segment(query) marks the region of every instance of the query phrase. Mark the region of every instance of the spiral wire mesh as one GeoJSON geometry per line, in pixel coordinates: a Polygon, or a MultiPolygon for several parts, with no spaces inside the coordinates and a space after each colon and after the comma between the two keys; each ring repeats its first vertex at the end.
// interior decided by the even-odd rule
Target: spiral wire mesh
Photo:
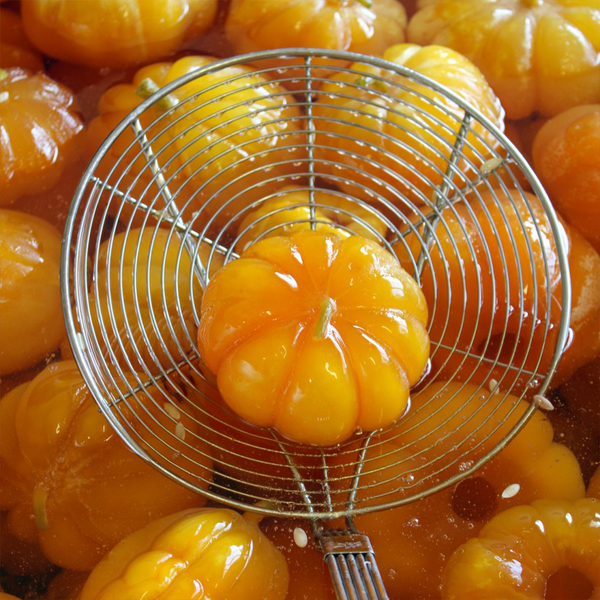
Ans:
{"type": "Polygon", "coordinates": [[[211,63],[171,83],[145,100],[109,135],[84,174],[69,215],[64,240],[62,286],[67,327],[74,356],[102,412],[133,451],[184,486],[236,508],[280,516],[347,517],[351,528],[353,515],[404,505],[462,480],[500,451],[524,425],[535,409],[534,396],[544,395],[568,338],[570,294],[566,245],[560,225],[538,180],[514,146],[492,122],[458,96],[420,74],[379,59],[334,51],[286,50],[242,56],[211,63]],[[219,266],[240,257],[248,242],[301,228],[320,229],[326,227],[347,236],[360,231],[389,250],[428,292],[432,344],[429,368],[411,395],[412,406],[403,419],[383,432],[361,432],[333,449],[294,444],[273,430],[256,428],[240,420],[218,397],[214,379],[201,361],[196,342],[202,292],[219,266]],[[156,419],[156,410],[170,418],[171,428],[156,419]],[[343,79],[323,91],[332,74],[343,79]],[[327,108],[335,108],[335,116],[322,116],[327,108]],[[200,467],[214,460],[211,473],[200,467]],[[484,307],[492,299],[492,314],[484,307]],[[360,93],[361,105],[351,103],[360,93]]]}

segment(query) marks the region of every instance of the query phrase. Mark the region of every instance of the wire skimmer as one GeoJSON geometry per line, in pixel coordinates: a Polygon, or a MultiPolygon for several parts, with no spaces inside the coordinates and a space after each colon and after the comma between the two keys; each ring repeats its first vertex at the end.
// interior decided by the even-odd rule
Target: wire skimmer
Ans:
{"type": "Polygon", "coordinates": [[[207,63],[158,90],[152,82],[142,82],[140,94],[149,96],[110,134],[87,168],[76,194],[67,221],[62,262],[62,289],[67,328],[74,356],[102,412],[133,451],[184,486],[236,508],[270,515],[310,517],[330,566],[340,598],[387,598],[368,540],[353,528],[354,515],[401,506],[459,482],[499,452],[526,423],[548,386],[569,335],[570,289],[564,232],[537,178],[514,146],[491,121],[452,92],[420,74],[383,60],[344,52],[292,49],[258,53],[207,63]],[[384,433],[359,434],[336,448],[305,447],[243,422],[220,403],[213,379],[202,364],[195,344],[202,291],[217,267],[238,257],[248,241],[299,228],[317,229],[326,226],[348,236],[360,231],[392,251],[427,291],[430,307],[431,367],[412,395],[413,410],[384,433]],[[465,415],[448,448],[439,425],[426,429],[433,403],[445,389],[444,402],[465,415]],[[176,426],[162,432],[143,405],[157,400],[146,391],[151,385],[161,390],[164,410],[176,426]],[[213,480],[201,480],[195,467],[207,453],[215,460],[213,480]],[[317,519],[346,518],[345,530],[322,528],[317,519]],[[333,130],[322,107],[338,107],[333,130]],[[174,438],[184,439],[186,452],[171,451],[174,438]],[[329,74],[341,77],[337,85],[323,88],[329,74]],[[360,93],[361,105],[344,104],[360,93]],[[182,413],[193,427],[184,428],[179,420],[182,413]],[[486,418],[472,418],[483,409],[486,418]]]}

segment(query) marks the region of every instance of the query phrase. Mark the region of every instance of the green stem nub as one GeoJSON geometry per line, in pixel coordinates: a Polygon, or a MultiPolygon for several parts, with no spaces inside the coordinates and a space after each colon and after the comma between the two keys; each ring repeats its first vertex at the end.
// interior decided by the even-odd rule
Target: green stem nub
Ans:
{"type": "Polygon", "coordinates": [[[371,9],[373,5],[373,0],[357,0],[361,5],[368,9],[371,9]]]}
{"type": "MultiPolygon", "coordinates": [[[[145,99],[162,89],[150,78],[145,78],[140,84],[136,90],[135,94],[145,99]]],[[[178,103],[177,99],[170,95],[166,95],[155,102],[155,107],[162,112],[165,112],[176,106],[178,103]]]]}
{"type": "Polygon", "coordinates": [[[49,524],[47,514],[47,507],[48,491],[43,484],[38,484],[33,491],[32,504],[35,523],[38,530],[46,530],[49,528],[49,524]]]}
{"type": "Polygon", "coordinates": [[[313,338],[319,340],[324,339],[327,333],[329,324],[334,311],[334,302],[329,298],[322,300],[319,316],[316,323],[313,338]]]}

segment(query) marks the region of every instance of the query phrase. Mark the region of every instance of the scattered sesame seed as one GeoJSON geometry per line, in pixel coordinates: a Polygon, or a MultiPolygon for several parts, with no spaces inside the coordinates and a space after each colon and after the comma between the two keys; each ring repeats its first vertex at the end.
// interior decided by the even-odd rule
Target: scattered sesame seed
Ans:
{"type": "Polygon", "coordinates": [[[163,407],[165,411],[169,416],[178,421],[181,417],[180,411],[174,406],[171,404],[167,402],[163,403],[163,407]]]}
{"type": "Polygon", "coordinates": [[[534,401],[539,408],[543,410],[551,411],[555,410],[553,405],[548,399],[543,396],[538,394],[534,396],[534,401]]]}
{"type": "Polygon", "coordinates": [[[516,483],[512,484],[511,484],[504,489],[501,495],[501,497],[506,499],[514,497],[520,490],[520,484],[516,483]]]}
{"type": "Polygon", "coordinates": [[[308,537],[305,531],[299,527],[295,527],[293,534],[295,543],[298,547],[303,548],[307,546],[308,542],[308,537]]]}
{"type": "Polygon", "coordinates": [[[491,393],[495,395],[499,393],[499,385],[498,381],[492,378],[489,381],[489,389],[491,393]]]}
{"type": "Polygon", "coordinates": [[[503,163],[503,159],[499,157],[494,157],[484,162],[481,167],[480,170],[482,174],[488,174],[497,169],[503,163]]]}
{"type": "Polygon", "coordinates": [[[182,441],[185,439],[185,435],[186,431],[185,427],[182,422],[178,422],[175,428],[175,432],[178,438],[179,437],[182,441]]]}
{"type": "Polygon", "coordinates": [[[4,91],[0,93],[0,103],[4,102],[8,100],[9,100],[9,93],[5,91],[4,91]]]}

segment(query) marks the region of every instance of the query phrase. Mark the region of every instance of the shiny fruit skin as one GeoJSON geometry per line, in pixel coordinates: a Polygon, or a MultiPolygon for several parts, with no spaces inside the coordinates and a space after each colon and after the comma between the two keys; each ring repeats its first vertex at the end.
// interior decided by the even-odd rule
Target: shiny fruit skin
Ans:
{"type": "Polygon", "coordinates": [[[23,24],[30,40],[47,55],[68,62],[95,67],[117,67],[134,65],[159,59],[179,49],[189,38],[202,35],[213,23],[217,8],[217,0],[88,0],[84,3],[74,2],[70,0],[30,0],[22,5],[23,24]]]}
{"type": "Polygon", "coordinates": [[[521,119],[536,113],[551,117],[571,107],[600,101],[600,7],[596,0],[582,0],[578,2],[565,0],[420,0],[418,12],[412,19],[408,29],[408,40],[421,44],[438,44],[450,47],[471,59],[480,69],[500,99],[510,119],[521,119]]]}
{"type": "Polygon", "coordinates": [[[285,600],[288,584],[288,569],[284,557],[260,531],[255,523],[232,510],[220,508],[183,511],[154,521],[125,538],[108,553],[92,572],[81,593],[80,600],[150,600],[158,598],[228,600],[285,600]]]}
{"type": "Polygon", "coordinates": [[[446,600],[519,600],[523,599],[542,600],[546,597],[546,588],[549,576],[565,567],[578,571],[588,579],[594,590],[591,597],[596,599],[600,585],[600,523],[599,502],[593,498],[575,500],[541,499],[529,505],[516,506],[497,515],[481,531],[478,537],[470,540],[454,552],[445,568],[442,598],[446,600]]]}
{"type": "MultiPolygon", "coordinates": [[[[174,511],[201,505],[202,498],[167,478],[131,451],[98,409],[74,361],[52,363],[32,381],[14,389],[0,401],[0,509],[9,511],[8,526],[12,534],[25,541],[38,544],[50,561],[64,568],[81,571],[90,570],[110,548],[126,535],[151,521],[174,511]]],[[[179,453],[185,449],[177,434],[175,423],[162,408],[165,402],[175,402],[157,388],[148,388],[145,406],[153,418],[141,423],[123,406],[118,409],[131,431],[147,427],[156,435],[169,436],[168,441],[179,453]]],[[[212,463],[207,459],[197,466],[195,474],[208,485],[212,463]]],[[[181,421],[188,431],[194,431],[194,424],[182,415],[181,421]]],[[[166,455],[168,447],[155,441],[154,448],[166,455]]],[[[174,457],[170,466],[176,473],[180,466],[174,457]]],[[[192,443],[193,435],[187,435],[187,443],[192,443]]]]}
{"type": "Polygon", "coordinates": [[[44,220],[16,211],[0,209],[0,307],[2,314],[0,321],[0,375],[5,375],[33,367],[47,355],[58,349],[65,333],[59,280],[61,244],[61,236],[58,230],[44,220]]]}
{"type": "Polygon", "coordinates": [[[254,425],[275,427],[283,436],[298,442],[323,446],[336,444],[348,438],[358,428],[368,431],[386,426],[402,415],[408,403],[410,387],[421,377],[428,358],[429,340],[426,329],[428,312],[422,293],[412,278],[402,269],[391,255],[374,242],[355,236],[345,239],[315,231],[303,231],[289,237],[267,238],[253,245],[238,259],[228,264],[211,279],[204,293],[198,339],[200,352],[207,367],[217,375],[218,388],[224,400],[234,412],[254,425]]]}
{"type": "Polygon", "coordinates": [[[555,206],[564,218],[574,227],[600,252],[600,104],[574,107],[549,120],[539,131],[533,145],[533,162],[536,172],[555,206]]]}
{"type": "MultiPolygon", "coordinates": [[[[401,210],[434,202],[434,190],[442,185],[464,117],[464,111],[447,98],[430,87],[378,68],[355,62],[351,67],[356,72],[333,75],[322,85],[313,108],[316,132],[315,141],[316,170],[346,193],[373,202],[376,194],[392,202],[401,210]],[[334,168],[323,161],[339,164],[342,168],[334,168]]],[[[419,46],[412,44],[401,44],[390,47],[382,57],[401,67],[409,68],[445,86],[479,110],[501,130],[504,126],[502,107],[481,73],[470,61],[453,50],[439,46],[419,46]]],[[[462,179],[475,179],[478,175],[478,167],[491,156],[490,150],[499,145],[493,135],[476,122],[472,122],[463,147],[464,157],[459,157],[457,167],[463,174],[462,179]]]]}
{"type": "Polygon", "coordinates": [[[44,66],[43,57],[32,45],[25,34],[19,15],[8,9],[0,8],[0,68],[5,69],[9,67],[18,67],[32,71],[40,71],[44,70],[44,66]]]}
{"type": "Polygon", "coordinates": [[[0,93],[2,97],[0,104],[0,133],[2,141],[0,145],[0,184],[2,191],[0,206],[12,205],[20,196],[44,192],[56,184],[65,168],[74,161],[81,147],[84,126],[77,112],[73,95],[69,90],[41,73],[34,74],[16,67],[0,71],[0,93]]]}

